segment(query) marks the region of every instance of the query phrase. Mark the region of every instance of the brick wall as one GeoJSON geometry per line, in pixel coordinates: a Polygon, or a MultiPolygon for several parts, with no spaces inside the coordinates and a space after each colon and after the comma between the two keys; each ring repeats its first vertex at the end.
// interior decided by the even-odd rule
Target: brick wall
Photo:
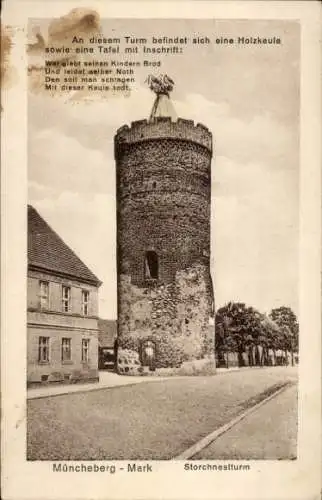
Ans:
{"type": "Polygon", "coordinates": [[[125,126],[118,130],[115,139],[115,154],[117,173],[117,246],[118,268],[118,334],[121,348],[138,351],[141,338],[152,338],[156,342],[158,367],[176,366],[186,359],[195,359],[213,353],[213,338],[209,338],[208,324],[213,305],[213,294],[210,275],[210,216],[212,137],[207,128],[199,124],[195,126],[192,121],[179,119],[175,123],[168,118],[158,118],[152,122],[142,121],[132,123],[131,127],[125,126]],[[147,280],[146,269],[146,252],[156,252],[158,265],[158,280],[147,280]]]}
{"type": "Polygon", "coordinates": [[[157,141],[146,140],[131,144],[121,151],[116,159],[117,167],[117,237],[119,273],[130,274],[133,283],[143,286],[145,251],[152,250],[158,254],[160,280],[168,283],[172,281],[177,270],[186,268],[201,258],[209,260],[210,246],[211,151],[197,143],[178,140],[161,139],[157,141]]]}
{"type": "Polygon", "coordinates": [[[146,140],[147,139],[158,139],[167,137],[171,137],[175,139],[181,138],[186,140],[195,142],[200,144],[211,150],[212,148],[212,134],[204,125],[200,124],[195,125],[193,121],[180,118],[175,122],[169,117],[156,117],[153,121],[141,120],[133,122],[130,127],[126,125],[119,128],[116,135],[116,141],[115,143],[116,149],[126,143],[134,143],[146,140]]]}

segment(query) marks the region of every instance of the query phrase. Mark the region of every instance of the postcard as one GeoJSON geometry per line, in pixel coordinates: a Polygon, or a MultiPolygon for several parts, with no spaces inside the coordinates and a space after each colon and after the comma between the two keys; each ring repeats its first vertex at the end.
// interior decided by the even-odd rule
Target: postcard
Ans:
{"type": "Polygon", "coordinates": [[[15,2],[5,6],[2,30],[2,284],[3,499],[233,499],[317,499],[320,491],[321,271],[321,148],[319,9],[317,2],[112,2],[75,5],[69,2],[15,2]]]}

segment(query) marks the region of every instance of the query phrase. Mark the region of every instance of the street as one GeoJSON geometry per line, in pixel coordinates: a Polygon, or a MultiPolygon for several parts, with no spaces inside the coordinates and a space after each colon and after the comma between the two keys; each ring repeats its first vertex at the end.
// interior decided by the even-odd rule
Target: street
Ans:
{"type": "MultiPolygon", "coordinates": [[[[27,428],[27,459],[32,460],[101,460],[116,459],[135,460],[170,459],[178,455],[201,439],[264,398],[286,382],[297,382],[297,370],[291,367],[266,367],[223,373],[209,377],[189,377],[155,381],[148,380],[137,385],[107,388],[89,392],[68,394],[28,401],[27,428]]],[[[285,397],[285,390],[275,402],[264,404],[256,419],[256,414],[238,425],[245,425],[237,438],[231,437],[218,452],[216,447],[215,458],[221,453],[224,458],[233,458],[241,455],[245,458],[262,458],[263,453],[272,458],[273,449],[263,445],[264,441],[279,442],[283,439],[295,441],[296,411],[292,405],[290,396],[285,397]],[[291,429],[289,439],[285,429],[291,429]],[[254,445],[254,435],[259,444],[254,445]]],[[[292,446],[284,445],[281,452],[284,458],[291,458],[294,453],[292,446]]],[[[206,453],[214,454],[212,446],[206,453]]],[[[291,394],[296,393],[296,387],[291,394]]]]}
{"type": "Polygon", "coordinates": [[[265,460],[274,459],[296,459],[297,451],[297,386],[292,386],[284,391],[280,394],[266,403],[253,413],[238,423],[225,433],[219,437],[210,445],[192,458],[197,460],[226,459],[248,459],[248,458],[265,460]]]}

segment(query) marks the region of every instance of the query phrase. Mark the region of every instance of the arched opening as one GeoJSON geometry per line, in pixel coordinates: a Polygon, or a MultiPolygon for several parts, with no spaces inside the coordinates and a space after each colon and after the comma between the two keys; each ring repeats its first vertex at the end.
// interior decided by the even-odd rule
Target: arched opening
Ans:
{"type": "Polygon", "coordinates": [[[153,251],[147,251],[145,255],[145,278],[148,279],[158,279],[159,274],[159,270],[158,257],[157,253],[153,251]]]}
{"type": "Polygon", "coordinates": [[[152,371],[156,370],[155,369],[156,351],[156,346],[154,342],[155,341],[147,340],[143,340],[141,344],[140,355],[140,359],[142,366],[147,366],[152,371]]]}

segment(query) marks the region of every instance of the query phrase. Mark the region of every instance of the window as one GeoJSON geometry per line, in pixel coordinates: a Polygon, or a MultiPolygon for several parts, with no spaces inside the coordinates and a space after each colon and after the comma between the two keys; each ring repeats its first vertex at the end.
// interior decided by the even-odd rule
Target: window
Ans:
{"type": "Polygon", "coordinates": [[[43,363],[48,362],[49,362],[49,337],[45,337],[41,336],[40,338],[39,336],[38,353],[38,361],[43,363]]]}
{"type": "Polygon", "coordinates": [[[82,361],[83,363],[87,363],[89,360],[89,339],[82,339],[82,361]]]}
{"type": "Polygon", "coordinates": [[[43,309],[48,309],[49,305],[49,283],[46,281],[39,281],[39,290],[40,304],[40,308],[43,309]]]}
{"type": "Polygon", "coordinates": [[[82,313],[85,317],[86,316],[88,315],[89,307],[89,291],[86,290],[82,290],[82,313]]]}
{"type": "Polygon", "coordinates": [[[61,354],[61,358],[63,362],[66,361],[71,361],[71,339],[69,338],[62,338],[61,354]]]}
{"type": "Polygon", "coordinates": [[[155,251],[147,251],[145,255],[145,278],[148,279],[158,279],[158,257],[155,251]]]}
{"type": "Polygon", "coordinates": [[[70,310],[70,299],[71,291],[70,287],[66,286],[62,286],[62,308],[63,312],[69,312],[70,310]]]}

